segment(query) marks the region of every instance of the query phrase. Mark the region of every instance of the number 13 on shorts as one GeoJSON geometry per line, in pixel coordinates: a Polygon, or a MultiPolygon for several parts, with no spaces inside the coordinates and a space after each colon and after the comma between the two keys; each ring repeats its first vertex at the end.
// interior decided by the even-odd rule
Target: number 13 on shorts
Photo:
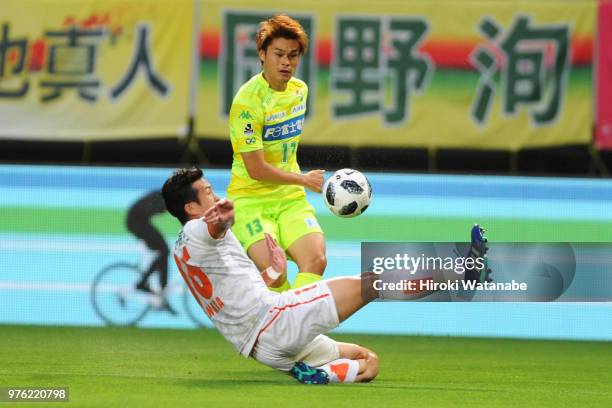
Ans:
{"type": "Polygon", "coordinates": [[[259,219],[256,219],[246,224],[246,228],[247,228],[250,235],[251,236],[253,236],[262,232],[263,232],[263,227],[259,219]]]}

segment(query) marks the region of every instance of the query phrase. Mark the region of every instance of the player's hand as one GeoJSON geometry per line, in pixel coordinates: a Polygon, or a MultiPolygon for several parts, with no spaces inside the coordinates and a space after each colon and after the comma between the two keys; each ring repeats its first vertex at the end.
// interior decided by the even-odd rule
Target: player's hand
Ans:
{"type": "Polygon", "coordinates": [[[304,187],[312,191],[319,193],[322,191],[322,187],[324,182],[324,176],[325,170],[318,169],[310,171],[304,175],[304,187]]]}
{"type": "Polygon", "coordinates": [[[276,288],[280,287],[286,280],[286,273],[282,274],[276,271],[270,266],[260,273],[263,280],[267,287],[276,288]]]}
{"type": "Polygon", "coordinates": [[[268,251],[271,266],[274,270],[282,275],[286,275],[287,267],[287,260],[286,255],[283,249],[279,247],[276,241],[272,236],[265,232],[265,239],[268,251]]]}
{"type": "Polygon", "coordinates": [[[225,229],[229,228],[234,222],[234,210],[233,201],[226,199],[220,199],[210,208],[204,213],[204,221],[208,224],[210,224],[221,227],[225,229]]]}

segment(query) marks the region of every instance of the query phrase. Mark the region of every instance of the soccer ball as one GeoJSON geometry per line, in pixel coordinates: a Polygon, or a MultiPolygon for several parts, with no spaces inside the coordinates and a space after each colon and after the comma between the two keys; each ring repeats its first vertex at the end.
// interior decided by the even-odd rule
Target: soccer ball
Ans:
{"type": "Polygon", "coordinates": [[[342,217],[354,217],[364,212],[368,207],[370,203],[372,192],[371,186],[367,178],[360,172],[356,170],[346,168],[337,171],[330,177],[328,178],[323,187],[323,195],[326,206],[336,215],[342,217]]]}

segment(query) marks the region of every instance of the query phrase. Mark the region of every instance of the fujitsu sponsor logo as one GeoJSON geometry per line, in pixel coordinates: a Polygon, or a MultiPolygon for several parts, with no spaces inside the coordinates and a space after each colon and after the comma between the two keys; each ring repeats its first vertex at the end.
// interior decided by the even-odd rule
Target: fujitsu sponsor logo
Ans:
{"type": "Polygon", "coordinates": [[[290,138],[301,134],[302,129],[304,121],[304,116],[302,115],[297,117],[275,125],[265,126],[263,134],[263,140],[267,141],[290,138]]]}

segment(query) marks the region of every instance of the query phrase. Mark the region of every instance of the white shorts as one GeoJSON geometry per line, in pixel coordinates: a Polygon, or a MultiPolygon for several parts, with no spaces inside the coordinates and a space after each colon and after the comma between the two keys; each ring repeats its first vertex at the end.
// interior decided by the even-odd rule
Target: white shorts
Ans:
{"type": "Polygon", "coordinates": [[[297,289],[284,292],[277,297],[276,302],[270,309],[259,333],[251,355],[256,360],[268,366],[285,371],[289,371],[296,361],[302,361],[316,367],[338,358],[338,347],[336,342],[323,334],[338,326],[339,322],[338,315],[332,295],[327,283],[321,281],[314,284],[297,289]]]}

